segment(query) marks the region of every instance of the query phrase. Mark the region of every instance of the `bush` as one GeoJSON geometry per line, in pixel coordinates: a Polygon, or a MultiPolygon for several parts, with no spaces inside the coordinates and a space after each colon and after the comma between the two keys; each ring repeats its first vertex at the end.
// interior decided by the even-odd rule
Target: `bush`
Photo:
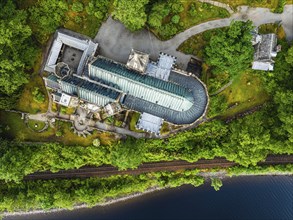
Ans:
{"type": "Polygon", "coordinates": [[[33,92],[32,93],[34,101],[38,102],[39,103],[43,103],[45,100],[45,96],[40,90],[38,87],[35,87],[33,92]]]}
{"type": "Polygon", "coordinates": [[[60,130],[56,131],[56,135],[55,133],[56,137],[61,137],[63,134],[64,133],[60,130]]]}
{"type": "Polygon", "coordinates": [[[217,178],[211,178],[211,186],[216,190],[214,191],[218,191],[221,187],[223,184],[221,180],[217,178]]]}
{"type": "Polygon", "coordinates": [[[196,17],[194,16],[198,15],[196,8],[196,5],[193,3],[192,3],[188,11],[188,12],[191,17],[196,17]]]}
{"type": "Polygon", "coordinates": [[[274,11],[274,13],[283,13],[284,7],[286,3],[286,0],[278,0],[278,4],[274,11]]]}
{"type": "Polygon", "coordinates": [[[74,19],[77,24],[78,22],[78,24],[82,22],[82,18],[80,16],[76,16],[74,19]]]}
{"type": "Polygon", "coordinates": [[[180,16],[178,15],[174,15],[171,20],[173,22],[171,23],[178,24],[180,20],[180,16]]]}
{"type": "Polygon", "coordinates": [[[99,139],[97,138],[95,139],[94,139],[92,144],[94,145],[92,146],[99,147],[100,145],[101,144],[99,139]]]}
{"type": "Polygon", "coordinates": [[[75,12],[79,12],[83,11],[83,4],[80,2],[74,2],[72,6],[72,10],[75,12]]]}

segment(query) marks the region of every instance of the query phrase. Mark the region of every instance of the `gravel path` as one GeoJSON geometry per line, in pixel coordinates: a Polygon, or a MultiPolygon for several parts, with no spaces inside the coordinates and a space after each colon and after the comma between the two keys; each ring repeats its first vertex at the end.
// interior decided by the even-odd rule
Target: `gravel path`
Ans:
{"type": "Polygon", "coordinates": [[[260,24],[279,22],[281,21],[287,36],[288,41],[293,39],[293,5],[285,5],[283,14],[277,14],[270,12],[270,10],[266,8],[252,8],[245,6],[238,7],[238,11],[229,18],[215,20],[206,22],[192,27],[183,32],[180,33],[173,38],[167,41],[159,41],[151,32],[146,29],[132,33],[125,28],[124,25],[119,22],[114,20],[110,17],[108,19],[101,27],[95,39],[95,41],[99,43],[100,52],[102,55],[123,63],[126,63],[129,54],[132,48],[143,51],[150,54],[151,59],[157,59],[158,55],[160,51],[168,53],[176,56],[178,65],[185,68],[191,56],[190,55],[186,55],[176,50],[180,44],[192,36],[211,29],[228,26],[232,20],[252,20],[255,26],[262,25],[260,24]]]}

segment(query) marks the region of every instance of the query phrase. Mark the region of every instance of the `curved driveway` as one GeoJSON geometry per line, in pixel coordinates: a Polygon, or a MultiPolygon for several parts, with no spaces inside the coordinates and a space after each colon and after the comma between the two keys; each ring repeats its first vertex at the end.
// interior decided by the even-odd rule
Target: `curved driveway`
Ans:
{"type": "Polygon", "coordinates": [[[270,12],[270,10],[266,8],[252,8],[245,6],[238,7],[238,12],[232,15],[228,18],[210,21],[194,26],[178,34],[173,38],[167,41],[159,41],[151,32],[146,29],[132,33],[124,27],[124,25],[119,22],[114,20],[110,17],[108,19],[101,27],[95,39],[99,44],[100,51],[101,55],[108,57],[119,62],[126,63],[131,49],[139,50],[150,54],[151,59],[156,60],[158,57],[160,51],[177,56],[177,63],[183,68],[185,68],[191,56],[190,55],[186,55],[176,50],[180,44],[192,36],[207,30],[228,26],[232,20],[252,20],[255,26],[267,23],[273,23],[281,21],[287,36],[288,41],[293,39],[293,5],[285,5],[283,14],[277,14],[270,12]]]}

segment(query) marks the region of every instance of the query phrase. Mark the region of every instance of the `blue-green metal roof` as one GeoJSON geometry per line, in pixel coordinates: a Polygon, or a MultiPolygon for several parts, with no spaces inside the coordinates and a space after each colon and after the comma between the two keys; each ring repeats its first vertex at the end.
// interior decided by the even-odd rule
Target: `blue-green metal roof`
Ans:
{"type": "Polygon", "coordinates": [[[54,74],[50,74],[47,78],[49,80],[56,82],[58,82],[57,79],[58,81],[58,77],[54,74]]]}
{"type": "Polygon", "coordinates": [[[63,78],[61,81],[77,87],[80,89],[81,88],[89,91],[94,92],[99,94],[110,98],[115,100],[119,97],[120,93],[110,88],[105,87],[91,82],[75,76],[70,75],[63,78]]]}
{"type": "Polygon", "coordinates": [[[130,79],[156,88],[184,97],[192,97],[191,92],[186,88],[177,84],[170,82],[166,81],[146,75],[141,74],[133,70],[129,69],[124,65],[119,63],[116,63],[112,61],[102,57],[98,57],[92,64],[92,65],[105,70],[113,73],[130,79]]]}

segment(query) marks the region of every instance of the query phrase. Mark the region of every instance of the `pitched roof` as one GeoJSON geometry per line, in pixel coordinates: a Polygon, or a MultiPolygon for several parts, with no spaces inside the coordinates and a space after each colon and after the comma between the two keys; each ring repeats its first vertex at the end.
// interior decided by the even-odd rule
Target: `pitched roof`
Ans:
{"type": "Polygon", "coordinates": [[[177,84],[170,82],[165,81],[147,75],[143,75],[133,70],[128,69],[125,65],[118,63],[112,61],[108,59],[102,57],[98,57],[92,64],[92,65],[123,77],[125,77],[152,87],[172,93],[182,97],[186,97],[187,98],[191,96],[190,91],[186,88],[177,84]]]}
{"type": "Polygon", "coordinates": [[[80,88],[85,90],[90,91],[115,100],[119,97],[120,93],[110,88],[97,84],[94,83],[84,79],[83,78],[72,75],[68,76],[67,76],[62,79],[61,82],[64,82],[70,85],[75,86],[80,89],[80,88]]]}

